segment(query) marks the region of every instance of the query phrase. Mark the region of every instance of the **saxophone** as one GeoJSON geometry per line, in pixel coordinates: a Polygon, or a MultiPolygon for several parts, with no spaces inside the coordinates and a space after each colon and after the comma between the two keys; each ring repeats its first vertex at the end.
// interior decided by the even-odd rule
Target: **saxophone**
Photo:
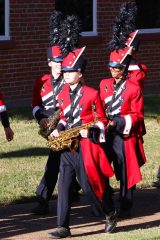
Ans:
{"type": "Polygon", "coordinates": [[[84,129],[88,129],[94,125],[95,125],[95,121],[89,123],[83,124],[80,126],[79,126],[62,131],[59,132],[59,137],[54,137],[48,136],[48,140],[47,144],[50,149],[54,151],[59,151],[65,149],[70,149],[70,151],[74,151],[78,148],[79,144],[79,134],[80,130],[84,129]]]}
{"type": "Polygon", "coordinates": [[[49,127],[45,128],[40,127],[39,131],[38,133],[43,137],[46,139],[48,139],[48,137],[53,130],[55,129],[58,122],[60,118],[60,109],[56,110],[58,111],[54,111],[56,112],[48,118],[49,121],[48,126],[49,127]]]}
{"type": "Polygon", "coordinates": [[[94,119],[93,121],[89,123],[83,124],[79,126],[62,131],[59,132],[59,137],[56,137],[48,136],[48,140],[47,144],[50,149],[54,151],[59,151],[65,149],[69,149],[73,152],[74,151],[78,148],[79,144],[80,136],[79,134],[80,130],[87,129],[88,129],[93,126],[98,122],[98,118],[96,112],[96,106],[93,102],[92,107],[92,109],[94,117],[94,119]]]}

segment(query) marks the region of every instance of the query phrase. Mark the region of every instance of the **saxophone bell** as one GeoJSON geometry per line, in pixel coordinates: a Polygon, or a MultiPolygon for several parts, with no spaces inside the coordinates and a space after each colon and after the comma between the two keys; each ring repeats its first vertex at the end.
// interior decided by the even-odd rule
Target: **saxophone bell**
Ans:
{"type": "Polygon", "coordinates": [[[48,137],[54,129],[55,129],[58,122],[60,118],[60,109],[56,110],[54,114],[49,117],[48,119],[49,123],[48,121],[48,127],[46,128],[39,127],[39,132],[38,130],[39,135],[40,135],[46,139],[48,139],[48,137]]]}
{"type": "Polygon", "coordinates": [[[79,139],[77,138],[73,138],[71,141],[70,146],[69,150],[70,148],[70,152],[72,152],[76,151],[76,150],[79,146],[79,139]]]}
{"type": "Polygon", "coordinates": [[[42,136],[43,138],[48,139],[48,137],[53,130],[48,127],[49,128],[43,128],[41,126],[38,132],[38,134],[42,136]]]}

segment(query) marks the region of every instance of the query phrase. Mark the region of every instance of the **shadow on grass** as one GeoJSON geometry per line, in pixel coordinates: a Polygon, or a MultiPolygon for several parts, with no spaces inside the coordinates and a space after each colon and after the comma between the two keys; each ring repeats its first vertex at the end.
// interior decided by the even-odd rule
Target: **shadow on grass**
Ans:
{"type": "Polygon", "coordinates": [[[156,120],[157,122],[157,116],[159,116],[153,113],[147,113],[149,114],[145,114],[145,120],[146,118],[151,120],[152,119],[156,120]]]}
{"type": "MultiPolygon", "coordinates": [[[[14,200],[12,200],[9,202],[10,201],[3,203],[5,202],[0,203],[0,207],[7,206],[9,206],[17,204],[23,204],[32,203],[36,202],[37,204],[38,199],[37,201],[37,196],[35,195],[33,196],[27,196],[29,197],[25,196],[22,196],[14,200]]],[[[51,198],[50,200],[54,200],[57,199],[57,195],[58,194],[54,193],[51,198]]]]}
{"type": "MultiPolygon", "coordinates": [[[[145,118],[154,119],[156,120],[158,115],[159,117],[160,115],[160,96],[144,96],[144,110],[145,118]]],[[[32,108],[30,107],[19,107],[15,108],[12,108],[8,110],[8,114],[10,119],[12,120],[21,121],[26,120],[31,121],[29,120],[34,120],[32,113],[32,108]]]]}
{"type": "Polygon", "coordinates": [[[144,99],[144,112],[146,117],[155,117],[155,119],[157,115],[160,115],[160,96],[145,96],[144,99]]]}
{"type": "MultiPolygon", "coordinates": [[[[13,237],[16,239],[16,236],[21,237],[21,239],[32,239],[33,235],[30,236],[29,233],[34,233],[34,240],[44,239],[48,239],[48,235],[46,231],[51,232],[56,226],[56,207],[57,201],[52,201],[50,207],[51,211],[49,215],[43,216],[36,216],[31,214],[30,211],[34,206],[35,208],[35,203],[31,203],[5,206],[0,208],[0,215],[2,219],[1,228],[1,239],[6,239],[13,237]],[[37,235],[35,234],[37,231],[37,235]]],[[[142,230],[160,226],[160,208],[159,204],[160,200],[160,191],[157,189],[143,189],[135,191],[133,214],[133,219],[124,220],[120,220],[118,227],[116,228],[116,232],[131,232],[131,231],[140,229],[142,230]]],[[[81,197],[80,202],[74,204],[71,213],[71,219],[70,223],[72,235],[74,237],[83,237],[87,236],[92,238],[93,234],[98,240],[99,238],[98,234],[104,233],[104,229],[105,217],[94,217],[91,213],[91,208],[88,202],[85,197],[81,197]]],[[[155,239],[152,235],[150,239],[155,239]]]]}
{"type": "MultiPolygon", "coordinates": [[[[146,117],[150,117],[152,118],[158,116],[156,115],[160,115],[160,95],[156,95],[154,96],[144,96],[144,109],[145,115],[146,117]]],[[[12,119],[21,120],[32,120],[33,118],[32,112],[32,108],[30,107],[19,107],[17,108],[12,108],[8,110],[9,117],[12,119]]]]}
{"type": "Polygon", "coordinates": [[[17,108],[12,108],[8,110],[8,114],[11,119],[14,120],[32,120],[34,119],[32,113],[32,108],[30,107],[19,107],[17,108]]]}
{"type": "Polygon", "coordinates": [[[49,153],[49,149],[47,148],[27,148],[29,149],[24,149],[20,150],[7,152],[5,153],[1,153],[0,156],[2,158],[12,158],[16,157],[20,158],[21,157],[41,156],[45,156],[49,153]]]}

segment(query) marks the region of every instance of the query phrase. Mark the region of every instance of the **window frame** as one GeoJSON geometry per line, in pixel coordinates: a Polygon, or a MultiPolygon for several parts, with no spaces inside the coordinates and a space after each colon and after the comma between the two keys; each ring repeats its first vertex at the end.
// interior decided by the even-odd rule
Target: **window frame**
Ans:
{"type": "Polygon", "coordinates": [[[160,28],[152,28],[148,29],[138,29],[139,31],[139,33],[144,34],[155,34],[160,33],[160,28]]]}
{"type": "Polygon", "coordinates": [[[83,37],[88,36],[97,36],[98,35],[97,30],[97,0],[93,0],[93,20],[92,18],[93,22],[93,31],[89,31],[81,32],[81,35],[82,37],[85,36],[83,37]]]}
{"type": "MultiPolygon", "coordinates": [[[[138,28],[139,32],[139,33],[144,34],[159,34],[160,32],[160,27],[156,28],[145,28],[141,29],[143,28],[138,28]]],[[[137,4],[137,1],[136,2],[137,4]]]]}
{"type": "Polygon", "coordinates": [[[9,12],[10,6],[10,1],[9,0],[5,0],[5,34],[4,35],[0,35],[0,41],[3,40],[10,40],[10,36],[9,21],[9,14],[10,10],[9,12]]]}

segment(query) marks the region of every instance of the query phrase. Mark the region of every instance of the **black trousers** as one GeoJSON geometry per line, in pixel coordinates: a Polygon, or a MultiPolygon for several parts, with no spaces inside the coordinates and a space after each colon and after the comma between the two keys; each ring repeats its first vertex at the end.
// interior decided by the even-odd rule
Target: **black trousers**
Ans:
{"type": "Polygon", "coordinates": [[[51,197],[57,182],[58,178],[60,162],[60,152],[56,152],[50,151],[49,154],[47,162],[45,167],[45,171],[43,176],[38,187],[37,186],[36,192],[37,196],[39,196],[44,199],[44,200],[49,201],[51,197]]]}
{"type": "MultiPolygon", "coordinates": [[[[75,152],[64,151],[61,156],[60,170],[60,174],[58,184],[58,199],[57,216],[58,214],[57,225],[59,226],[68,227],[69,225],[69,221],[71,206],[71,198],[73,187],[73,181],[76,175],[78,180],[78,181],[84,192],[88,197],[90,201],[91,201],[95,204],[100,203],[99,199],[96,196],[89,183],[85,170],[82,157],[81,149],[80,148],[75,152]]],[[[112,201],[109,195],[106,194],[104,198],[102,203],[104,207],[104,212],[108,213],[114,210],[113,202],[112,201]]]]}
{"type": "Polygon", "coordinates": [[[104,145],[105,151],[111,163],[113,163],[115,174],[118,181],[120,181],[120,193],[119,197],[120,203],[120,208],[124,210],[127,209],[131,208],[133,204],[133,191],[135,188],[135,186],[129,189],[127,187],[127,181],[126,162],[125,151],[124,146],[124,142],[123,138],[119,135],[113,132],[109,132],[106,139],[106,143],[104,145]]]}
{"type": "MultiPolygon", "coordinates": [[[[60,159],[61,152],[56,152],[50,151],[49,154],[47,162],[45,167],[45,171],[43,176],[41,180],[39,185],[36,190],[36,195],[42,198],[47,201],[49,201],[50,200],[57,182],[59,173],[60,159]]],[[[81,188],[78,182],[74,178],[73,188],[73,192],[78,192],[81,188]]]]}

